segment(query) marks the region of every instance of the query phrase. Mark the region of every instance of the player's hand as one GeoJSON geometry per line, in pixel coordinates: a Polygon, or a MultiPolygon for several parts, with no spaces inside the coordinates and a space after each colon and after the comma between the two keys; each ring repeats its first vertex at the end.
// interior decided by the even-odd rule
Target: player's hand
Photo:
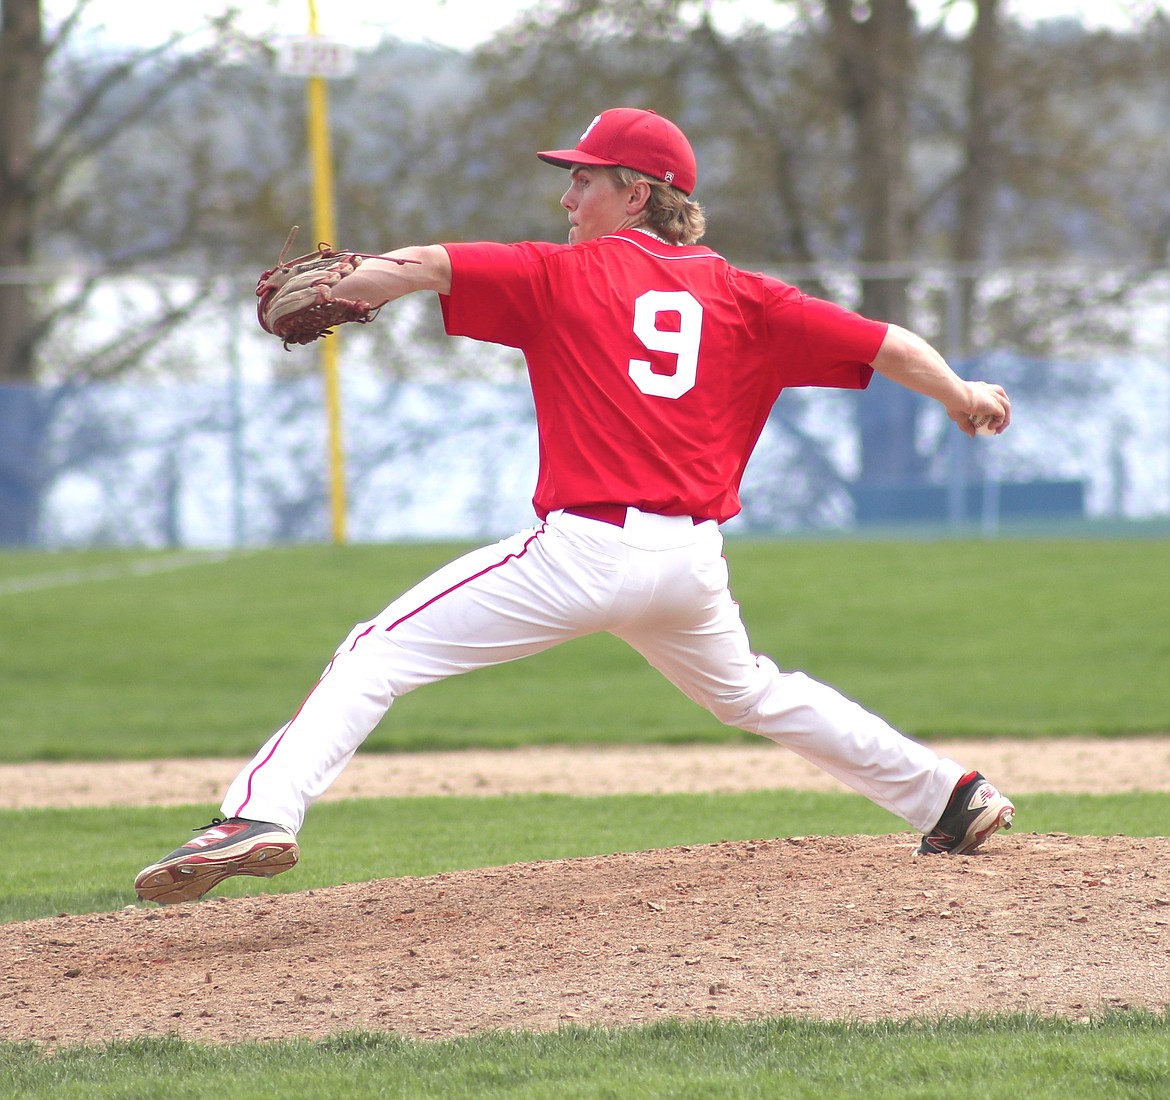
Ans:
{"type": "Polygon", "coordinates": [[[966,435],[987,434],[1000,435],[1011,423],[1011,402],[1002,386],[981,381],[968,382],[969,400],[960,406],[948,407],[948,415],[966,435]]]}

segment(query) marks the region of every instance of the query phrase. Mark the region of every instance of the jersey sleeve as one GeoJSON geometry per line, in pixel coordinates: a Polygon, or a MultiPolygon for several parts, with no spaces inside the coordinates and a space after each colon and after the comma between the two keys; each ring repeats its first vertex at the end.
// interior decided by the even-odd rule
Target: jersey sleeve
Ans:
{"type": "Polygon", "coordinates": [[[452,275],[450,293],[439,296],[445,328],[449,335],[462,336],[512,347],[522,347],[530,341],[533,331],[542,324],[551,304],[544,262],[545,255],[563,246],[530,242],[515,244],[477,243],[444,244],[451,261],[452,275]]]}
{"type": "Polygon", "coordinates": [[[829,385],[851,385],[856,388],[866,388],[873,375],[872,363],[885,338],[888,327],[886,323],[874,321],[831,302],[807,296],[804,301],[805,326],[809,348],[819,349],[824,369],[834,373],[842,373],[846,378],[856,378],[856,382],[834,381],[829,385]]]}
{"type": "Polygon", "coordinates": [[[770,291],[768,313],[769,333],[776,345],[785,348],[782,385],[864,389],[873,377],[872,363],[886,335],[888,325],[870,319],[829,301],[812,297],[780,281],[767,279],[770,291]]]}

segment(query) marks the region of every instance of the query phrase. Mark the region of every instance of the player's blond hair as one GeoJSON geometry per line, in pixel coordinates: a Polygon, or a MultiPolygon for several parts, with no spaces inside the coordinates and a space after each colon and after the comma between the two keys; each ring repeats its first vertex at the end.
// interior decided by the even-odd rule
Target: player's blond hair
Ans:
{"type": "Polygon", "coordinates": [[[619,187],[629,186],[642,179],[651,186],[651,194],[645,209],[642,226],[651,230],[671,243],[685,245],[693,244],[699,241],[705,233],[706,225],[705,215],[700,205],[672,185],[641,172],[624,167],[613,167],[608,170],[619,187]]]}

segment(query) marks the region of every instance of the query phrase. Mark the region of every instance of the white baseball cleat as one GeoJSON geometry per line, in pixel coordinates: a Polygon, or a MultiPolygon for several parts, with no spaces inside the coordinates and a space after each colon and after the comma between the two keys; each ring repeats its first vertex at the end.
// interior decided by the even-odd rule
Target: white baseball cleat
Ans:
{"type": "Polygon", "coordinates": [[[216,819],[201,828],[200,835],[140,872],[135,881],[135,891],[140,898],[165,905],[197,900],[226,878],[237,875],[272,877],[293,867],[299,859],[299,848],[294,834],[283,826],[241,818],[216,819]]]}

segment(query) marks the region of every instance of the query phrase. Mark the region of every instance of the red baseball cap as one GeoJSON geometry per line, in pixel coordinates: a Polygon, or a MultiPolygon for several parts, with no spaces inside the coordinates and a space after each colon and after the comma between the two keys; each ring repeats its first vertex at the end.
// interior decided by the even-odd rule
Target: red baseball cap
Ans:
{"type": "Polygon", "coordinates": [[[558,167],[570,168],[575,164],[630,168],[671,184],[689,197],[696,184],[697,171],[695,157],[689,141],[676,125],[651,110],[617,108],[604,111],[596,117],[581,137],[575,149],[537,152],[539,158],[558,167]]]}

